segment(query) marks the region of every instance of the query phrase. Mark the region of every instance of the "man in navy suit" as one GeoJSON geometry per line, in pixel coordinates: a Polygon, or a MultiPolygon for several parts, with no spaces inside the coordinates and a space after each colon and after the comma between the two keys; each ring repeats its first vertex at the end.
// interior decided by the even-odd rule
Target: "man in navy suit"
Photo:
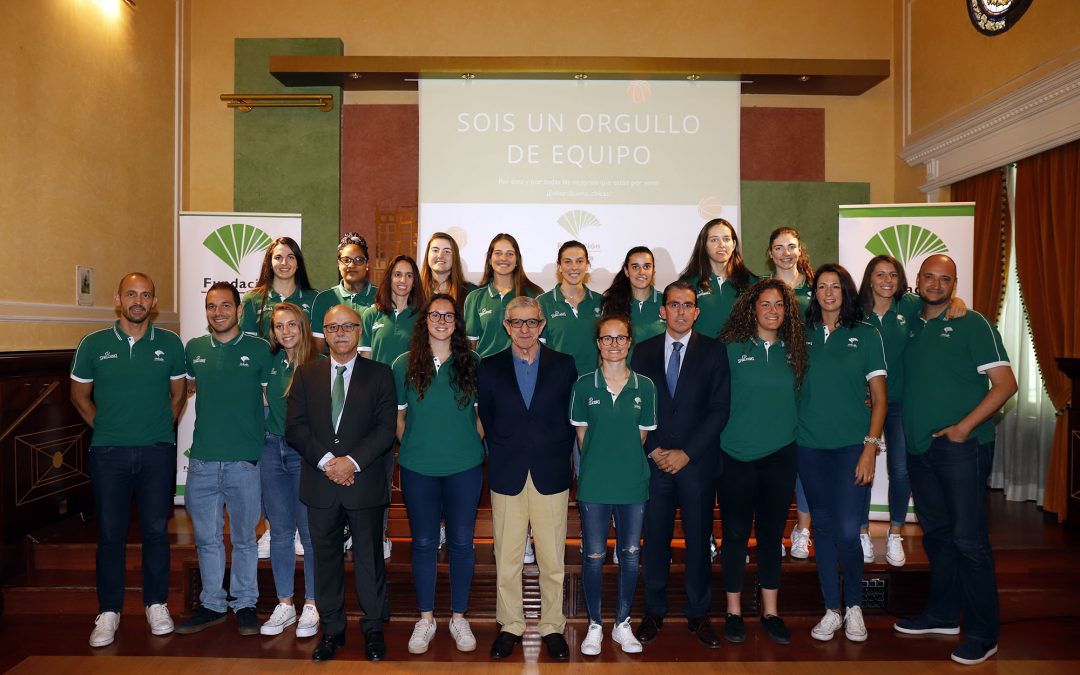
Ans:
{"type": "Polygon", "coordinates": [[[712,531],[715,478],[720,469],[720,434],[728,418],[730,393],[729,370],[724,345],[691,330],[699,313],[694,289],[686,282],[675,282],[666,287],[660,313],[667,326],[664,333],[635,346],[631,368],[657,383],[658,428],[648,433],[643,449],[650,458],[649,500],[645,511],[643,565],[646,613],[636,635],[645,644],[656,638],[668,609],[666,595],[676,505],[680,511],[685,540],[685,584],[688,600],[684,609],[690,629],[701,644],[714,649],[721,644],[708,619],[712,600],[711,561],[709,539],[712,531]]]}
{"type": "Polygon", "coordinates": [[[497,620],[502,629],[490,650],[494,659],[508,658],[525,630],[521,579],[525,541],[532,523],[541,594],[539,632],[551,658],[566,661],[570,651],[562,634],[566,624],[563,609],[564,558],[569,490],[572,481],[571,456],[575,434],[569,422],[569,402],[577,374],[573,358],[539,344],[545,321],[538,301],[526,296],[518,296],[507,303],[504,325],[511,339],[511,347],[482,360],[478,375],[478,412],[486,434],[497,575],[497,620]]]}

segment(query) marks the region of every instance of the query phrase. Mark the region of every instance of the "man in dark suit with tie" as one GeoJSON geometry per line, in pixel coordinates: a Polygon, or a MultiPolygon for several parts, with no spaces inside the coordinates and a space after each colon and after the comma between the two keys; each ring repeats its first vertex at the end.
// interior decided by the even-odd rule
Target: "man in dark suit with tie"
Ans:
{"type": "Polygon", "coordinates": [[[699,312],[693,287],[678,281],[666,286],[660,314],[667,326],[664,333],[635,346],[631,368],[657,383],[658,428],[648,433],[643,449],[650,458],[649,500],[645,511],[643,565],[646,613],[636,635],[643,644],[655,640],[668,610],[666,588],[669,574],[675,510],[678,504],[685,540],[685,584],[688,601],[684,609],[690,629],[701,644],[714,649],[721,643],[708,618],[712,600],[710,537],[712,531],[715,478],[720,469],[720,434],[728,418],[730,393],[729,369],[723,345],[691,330],[699,312]]]}
{"type": "Polygon", "coordinates": [[[303,457],[299,497],[306,504],[315,559],[315,601],[321,616],[322,637],[311,657],[316,661],[330,660],[345,642],[344,583],[344,554],[341,537],[346,522],[352,532],[356,587],[364,616],[361,625],[365,638],[365,656],[372,661],[383,660],[387,650],[381,627],[388,603],[382,546],[382,516],[390,498],[384,463],[394,440],[397,413],[395,387],[390,369],[384,364],[359,358],[356,350],[360,334],[360,318],[353,308],[341,304],[330,309],[324,317],[324,331],[331,358],[307,363],[295,372],[287,400],[286,439],[303,457]]]}
{"type": "Polygon", "coordinates": [[[575,433],[569,421],[570,394],[577,377],[574,359],[538,343],[545,321],[538,301],[522,295],[507,303],[504,325],[511,339],[511,347],[482,360],[478,375],[478,413],[486,433],[497,573],[497,600],[496,619],[502,628],[489,653],[497,660],[510,656],[525,630],[521,580],[525,542],[531,521],[541,590],[539,632],[551,659],[567,660],[570,652],[562,633],[565,627],[563,608],[564,557],[569,489],[571,484],[571,456],[575,433]]]}

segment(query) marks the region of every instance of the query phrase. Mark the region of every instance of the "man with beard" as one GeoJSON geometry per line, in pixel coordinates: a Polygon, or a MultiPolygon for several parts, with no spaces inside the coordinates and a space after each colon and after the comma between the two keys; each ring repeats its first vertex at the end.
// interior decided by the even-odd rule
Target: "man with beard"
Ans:
{"type": "Polygon", "coordinates": [[[121,315],[112,327],[86,335],[79,344],[71,368],[71,402],[93,431],[88,458],[99,530],[96,560],[96,583],[100,609],[89,642],[95,648],[113,643],[124,601],[126,540],[132,498],[137,503],[142,544],[143,604],[153,635],[173,633],[174,625],[167,608],[170,554],[167,526],[175,484],[176,456],[174,424],[184,401],[186,367],[183,345],[177,334],[154,326],[149,317],[157,302],[153,281],[146,274],[135,272],[122,277],[114,301],[121,315]]]}

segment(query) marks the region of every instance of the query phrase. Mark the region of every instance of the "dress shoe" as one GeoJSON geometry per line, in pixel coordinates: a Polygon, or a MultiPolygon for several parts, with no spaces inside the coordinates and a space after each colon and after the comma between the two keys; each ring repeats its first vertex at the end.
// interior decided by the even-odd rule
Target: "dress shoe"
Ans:
{"type": "Polygon", "coordinates": [[[655,640],[663,624],[663,617],[650,614],[646,614],[641,621],[637,630],[636,636],[639,641],[644,644],[648,644],[655,640]]]}
{"type": "Polygon", "coordinates": [[[316,662],[328,661],[334,658],[336,653],[337,649],[345,644],[345,634],[330,635],[324,633],[320,641],[312,653],[312,660],[316,662]]]}
{"type": "Polygon", "coordinates": [[[565,661],[569,659],[569,648],[564,636],[560,633],[552,633],[542,637],[542,640],[546,646],[549,658],[559,661],[565,661]]]}
{"type": "Polygon", "coordinates": [[[381,661],[385,659],[387,651],[387,647],[382,631],[374,630],[364,633],[365,643],[365,656],[368,661],[381,661]]]}
{"type": "Polygon", "coordinates": [[[500,631],[490,650],[490,654],[493,659],[503,659],[512,655],[515,645],[522,640],[522,636],[511,633],[507,631],[500,631]]]}
{"type": "Polygon", "coordinates": [[[709,648],[716,648],[720,647],[720,640],[712,626],[708,617],[688,620],[688,627],[690,631],[695,634],[699,643],[709,648]]]}

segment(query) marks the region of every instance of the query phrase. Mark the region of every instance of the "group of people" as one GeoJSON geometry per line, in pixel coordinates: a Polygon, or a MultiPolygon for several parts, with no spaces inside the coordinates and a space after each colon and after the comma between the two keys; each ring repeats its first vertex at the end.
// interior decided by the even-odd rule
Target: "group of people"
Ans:
{"type": "Polygon", "coordinates": [[[72,364],[72,401],[93,430],[90,461],[100,533],[96,567],[100,609],[89,643],[99,647],[113,642],[123,598],[125,534],[132,497],[138,503],[143,543],[144,606],[154,635],[175,630],[166,605],[169,551],[166,529],[175,467],[174,422],[190,392],[199,392],[184,500],[193,524],[202,582],[199,608],[174,631],[191,634],[222,622],[232,608],[241,634],[277,635],[295,624],[298,638],[322,633],[312,659],[328,661],[345,642],[343,529],[349,527],[367,659],[386,657],[386,516],[395,455],[410,528],[412,573],[419,615],[406,649],[424,654],[435,636],[436,555],[444,523],[451,594],[447,631],[461,652],[478,646],[466,616],[474,565],[473,531],[486,467],[492,507],[499,633],[489,651],[496,660],[510,656],[525,630],[521,577],[526,556],[536,559],[541,591],[540,634],[551,659],[568,659],[563,610],[564,565],[570,490],[574,483],[581,530],[583,591],[589,622],[579,651],[596,656],[603,647],[601,586],[613,518],[618,578],[612,640],[630,654],[658,638],[668,612],[667,588],[677,512],[684,536],[687,626],[707,648],[722,644],[711,622],[713,506],[722,512],[720,553],[726,606],[722,637],[733,644],[746,640],[741,600],[750,534],[755,533],[762,630],[779,645],[792,641],[777,606],[785,525],[798,481],[800,521],[792,537],[792,555],[808,556],[810,522],[825,611],[810,637],[868,639],[860,605],[869,495],[878,453],[888,450],[890,519],[887,562],[904,564],[900,531],[912,493],[933,573],[926,612],[895,624],[897,632],[958,634],[963,620],[964,638],[951,657],[961,663],[980,663],[997,650],[997,592],[982,500],[995,433],[990,418],[1016,389],[997,329],[955,297],[956,265],[944,254],[925,259],[911,294],[900,262],[884,255],[869,262],[860,285],[836,263],[813,268],[797,230],[774,230],[766,254],[772,274],[760,278],[748,271],[732,224],[717,218],[702,226],[681,279],[660,290],[654,286],[655,258],[646,246],[632,248],[606,292],[588,288],[588,246],[565,241],[557,252],[558,285],[546,292],[528,279],[515,237],[499,233],[490,242],[479,287],[465,281],[456,242],[445,232],[432,235],[421,264],[403,255],[392,260],[379,287],[369,281],[367,242],[351,232],[338,243],[339,285],[318,294],[310,288],[300,248],[284,237],[268,247],[257,287],[243,299],[232,284],[217,282],[206,291],[207,333],[186,344],[148,320],[156,302],[153,283],[144,273],[128,274],[118,284],[116,325],[83,338],[72,364]],[[257,526],[264,513],[272,529],[270,557],[278,605],[265,623],[256,618],[257,526]],[[294,608],[295,538],[304,553],[304,608],[294,608]],[[223,507],[228,509],[232,552],[228,595],[224,588],[223,507]],[[640,570],[645,590],[645,613],[634,630],[629,616],[640,570]]]}

